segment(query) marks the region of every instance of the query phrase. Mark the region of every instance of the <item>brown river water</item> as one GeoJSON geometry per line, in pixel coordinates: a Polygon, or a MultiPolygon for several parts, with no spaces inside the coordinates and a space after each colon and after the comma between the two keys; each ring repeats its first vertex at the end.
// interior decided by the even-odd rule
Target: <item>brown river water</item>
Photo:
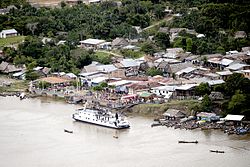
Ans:
{"type": "Polygon", "coordinates": [[[145,117],[134,115],[128,118],[131,124],[131,128],[126,130],[119,131],[94,125],[73,121],[71,116],[79,106],[67,104],[61,101],[53,101],[50,99],[24,99],[22,101],[15,97],[0,97],[0,167],[202,167],[250,167],[250,135],[246,136],[227,135],[219,130],[209,131],[203,131],[197,130],[191,131],[174,129],[165,127],[157,127],[151,128],[152,118],[145,117]],[[178,140],[198,140],[199,144],[178,144],[178,140]],[[224,154],[210,153],[210,149],[226,151],[224,154]],[[73,134],[65,133],[64,128],[75,131],[73,134]],[[116,134],[119,138],[117,139],[112,136],[116,134]]]}

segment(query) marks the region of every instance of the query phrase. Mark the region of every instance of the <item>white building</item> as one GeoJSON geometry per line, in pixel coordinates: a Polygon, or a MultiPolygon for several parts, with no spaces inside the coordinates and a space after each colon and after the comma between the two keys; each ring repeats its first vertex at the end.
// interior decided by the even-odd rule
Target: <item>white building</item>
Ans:
{"type": "Polygon", "coordinates": [[[91,49],[96,49],[100,48],[100,45],[106,42],[105,40],[93,39],[85,39],[87,40],[80,41],[80,43],[81,47],[91,49]]]}
{"type": "Polygon", "coordinates": [[[0,38],[5,38],[14,36],[18,36],[17,35],[18,32],[14,29],[10,29],[6,30],[2,30],[0,33],[0,38]]]}

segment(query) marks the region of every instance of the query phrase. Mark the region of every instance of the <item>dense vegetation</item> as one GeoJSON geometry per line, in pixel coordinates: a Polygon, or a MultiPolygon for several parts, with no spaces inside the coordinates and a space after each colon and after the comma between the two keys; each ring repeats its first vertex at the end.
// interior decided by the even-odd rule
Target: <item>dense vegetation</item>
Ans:
{"type": "Polygon", "coordinates": [[[11,5],[15,5],[16,7],[20,7],[22,5],[26,4],[26,0],[1,0],[0,4],[0,8],[5,8],[11,5]]]}
{"type": "Polygon", "coordinates": [[[190,51],[196,54],[215,53],[224,53],[229,50],[240,50],[244,46],[250,46],[250,40],[248,35],[250,31],[250,5],[248,1],[202,1],[190,1],[190,2],[183,0],[184,1],[179,0],[183,3],[186,2],[190,6],[196,4],[198,8],[192,10],[183,8],[179,12],[183,14],[183,17],[175,18],[170,27],[184,27],[190,29],[194,29],[198,33],[205,34],[205,38],[197,38],[189,34],[182,33],[183,38],[175,40],[176,45],[178,45],[189,51],[190,51]],[[236,31],[245,31],[247,37],[238,39],[234,36],[236,31]],[[192,40],[192,48],[186,49],[186,40],[192,40]],[[205,3],[206,2],[215,2],[213,3],[205,3]],[[202,3],[197,3],[199,2],[204,2],[202,3]],[[229,3],[222,3],[227,2],[229,3]]]}
{"type": "Polygon", "coordinates": [[[220,104],[220,106],[224,112],[225,115],[229,113],[234,114],[242,114],[250,118],[250,111],[249,107],[250,99],[250,80],[246,78],[241,74],[237,73],[235,73],[229,77],[224,84],[218,85],[213,87],[209,87],[209,85],[204,83],[200,84],[195,90],[196,94],[199,95],[204,95],[203,98],[202,103],[194,110],[199,111],[205,111],[209,112],[214,110],[218,105],[218,103],[216,107],[216,100],[214,100],[210,99],[208,95],[211,93],[211,90],[219,92],[221,92],[224,96],[223,104],[220,104]]]}
{"type": "Polygon", "coordinates": [[[18,51],[7,48],[3,49],[9,57],[7,57],[6,61],[12,61],[16,64],[26,63],[27,67],[30,63],[41,66],[46,66],[51,67],[53,71],[64,71],[79,72],[79,69],[95,60],[101,61],[105,64],[111,61],[109,55],[103,58],[100,56],[88,51],[82,51],[78,52],[74,51],[79,41],[88,38],[95,38],[111,40],[117,37],[123,37],[132,39],[140,37],[147,41],[140,44],[141,52],[136,52],[125,50],[121,52],[124,56],[135,58],[140,56],[142,52],[151,55],[158,50],[164,50],[169,47],[181,47],[185,50],[195,54],[218,53],[224,54],[229,50],[240,50],[244,46],[250,46],[250,42],[249,37],[236,39],[233,34],[237,31],[245,31],[248,36],[250,21],[250,5],[248,1],[240,0],[225,0],[221,1],[209,0],[196,0],[192,1],[184,0],[171,0],[167,1],[151,0],[123,0],[121,5],[111,1],[106,1],[100,4],[88,5],[80,4],[74,7],[70,7],[62,3],[60,8],[43,8],[37,9],[29,5],[22,0],[16,1],[7,1],[5,0],[0,2],[2,7],[9,5],[18,3],[18,10],[12,10],[6,15],[0,15],[0,30],[10,28],[16,28],[20,34],[28,36],[24,43],[21,44],[18,51]],[[180,37],[175,39],[173,43],[170,43],[170,39],[167,34],[159,32],[153,28],[146,30],[140,36],[134,26],[138,26],[144,28],[159,20],[164,19],[164,9],[168,6],[176,13],[180,12],[183,16],[174,18],[171,23],[166,23],[162,22],[161,26],[180,27],[184,27],[190,29],[194,29],[199,33],[205,34],[205,38],[199,38],[186,32],[181,32],[180,37]],[[53,38],[54,42],[50,42],[44,45],[41,41],[42,37],[48,37],[53,38]],[[63,46],[57,46],[56,43],[60,40],[65,40],[68,42],[63,46]],[[147,40],[150,34],[155,37],[151,40],[147,40]],[[192,7],[197,7],[197,9],[189,9],[192,7]]]}

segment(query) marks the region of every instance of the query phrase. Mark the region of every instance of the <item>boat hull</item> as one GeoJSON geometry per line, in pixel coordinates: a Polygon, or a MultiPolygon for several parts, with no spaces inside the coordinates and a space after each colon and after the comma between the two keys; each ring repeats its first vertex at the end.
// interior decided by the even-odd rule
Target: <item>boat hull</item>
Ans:
{"type": "Polygon", "coordinates": [[[96,125],[109,128],[114,129],[127,129],[131,127],[129,125],[123,126],[112,126],[110,125],[97,123],[84,120],[76,118],[74,115],[74,113],[72,117],[75,121],[77,121],[85,123],[96,125]]]}

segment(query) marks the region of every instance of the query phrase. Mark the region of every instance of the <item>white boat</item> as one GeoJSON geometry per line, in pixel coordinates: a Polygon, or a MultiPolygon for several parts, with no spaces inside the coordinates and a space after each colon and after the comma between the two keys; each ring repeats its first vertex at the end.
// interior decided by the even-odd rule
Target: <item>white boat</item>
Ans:
{"type": "Polygon", "coordinates": [[[87,103],[86,103],[84,108],[78,109],[77,108],[76,113],[74,113],[72,117],[77,121],[81,121],[84,122],[98,125],[111,128],[118,129],[123,129],[128,128],[130,127],[130,123],[128,122],[126,118],[121,115],[117,113],[114,114],[108,111],[97,109],[87,109],[86,107],[87,103]]]}

